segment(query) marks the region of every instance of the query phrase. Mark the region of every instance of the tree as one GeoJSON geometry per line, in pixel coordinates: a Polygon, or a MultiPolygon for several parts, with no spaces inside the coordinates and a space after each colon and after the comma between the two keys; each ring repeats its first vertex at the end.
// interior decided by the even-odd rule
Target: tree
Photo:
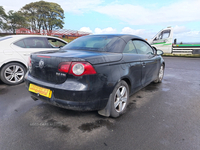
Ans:
{"type": "Polygon", "coordinates": [[[4,23],[6,21],[4,21],[6,17],[6,14],[4,9],[1,5],[0,7],[0,29],[3,29],[4,23]]]}
{"type": "Polygon", "coordinates": [[[63,23],[64,16],[64,12],[62,8],[56,3],[50,2],[41,1],[37,2],[33,2],[24,6],[21,10],[21,12],[27,19],[28,20],[30,29],[34,30],[38,30],[39,34],[41,29],[49,31],[56,29],[63,28],[64,21],[63,23]]]}
{"type": "Polygon", "coordinates": [[[11,9],[8,13],[8,15],[6,17],[7,24],[5,26],[4,24],[4,29],[12,31],[14,34],[16,30],[16,29],[20,28],[25,27],[27,26],[25,16],[24,18],[20,12],[15,12],[12,10],[11,9]]]}
{"type": "Polygon", "coordinates": [[[64,21],[63,23],[64,16],[64,12],[62,8],[58,4],[51,2],[49,6],[50,6],[50,9],[48,17],[47,16],[47,21],[45,25],[46,29],[52,30],[55,29],[63,28],[64,21]]]}

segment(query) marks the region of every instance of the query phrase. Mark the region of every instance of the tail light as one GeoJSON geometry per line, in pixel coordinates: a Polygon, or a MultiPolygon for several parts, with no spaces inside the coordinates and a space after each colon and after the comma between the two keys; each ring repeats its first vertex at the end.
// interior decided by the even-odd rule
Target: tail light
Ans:
{"type": "Polygon", "coordinates": [[[71,62],[63,62],[58,65],[58,70],[61,72],[68,73],[70,68],[71,62]]]}
{"type": "Polygon", "coordinates": [[[96,72],[92,65],[90,63],[86,62],[73,62],[71,66],[70,72],[69,73],[74,75],[77,76],[87,75],[96,74],[96,72]]]}
{"type": "Polygon", "coordinates": [[[28,63],[28,69],[31,73],[32,69],[31,56],[30,58],[29,56],[28,63]]]}
{"type": "Polygon", "coordinates": [[[96,72],[92,65],[90,63],[86,62],[63,62],[59,64],[58,69],[61,72],[72,74],[75,76],[79,76],[86,75],[96,74],[96,72]]]}
{"type": "Polygon", "coordinates": [[[37,57],[46,58],[52,58],[50,56],[38,55],[37,56],[37,57]]]}
{"type": "Polygon", "coordinates": [[[31,57],[29,57],[28,62],[28,67],[31,67],[31,57]]]}

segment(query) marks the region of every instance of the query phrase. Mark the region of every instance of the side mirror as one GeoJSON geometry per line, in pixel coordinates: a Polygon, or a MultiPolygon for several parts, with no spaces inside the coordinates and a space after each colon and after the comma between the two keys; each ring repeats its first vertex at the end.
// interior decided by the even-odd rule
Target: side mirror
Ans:
{"type": "Polygon", "coordinates": [[[161,50],[157,50],[157,55],[163,55],[163,51],[161,50]]]}

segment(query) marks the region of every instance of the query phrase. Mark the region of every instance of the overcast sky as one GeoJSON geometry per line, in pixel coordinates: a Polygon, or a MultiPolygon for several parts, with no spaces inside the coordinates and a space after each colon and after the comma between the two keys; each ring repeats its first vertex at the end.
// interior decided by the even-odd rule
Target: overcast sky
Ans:
{"type": "MultiPolygon", "coordinates": [[[[174,27],[175,31],[174,38],[178,38],[178,42],[200,42],[200,0],[165,0],[167,1],[159,0],[128,0],[124,1],[120,0],[46,0],[49,2],[53,2],[57,3],[64,9],[65,13],[65,22],[64,29],[80,30],[95,33],[93,34],[110,33],[125,33],[137,35],[143,38],[148,39],[152,38],[154,35],[162,29],[170,26],[174,27]]],[[[6,11],[13,10],[17,11],[25,5],[31,2],[39,1],[37,0],[20,0],[16,1],[12,0],[1,0],[0,6],[3,6],[6,11]]]]}

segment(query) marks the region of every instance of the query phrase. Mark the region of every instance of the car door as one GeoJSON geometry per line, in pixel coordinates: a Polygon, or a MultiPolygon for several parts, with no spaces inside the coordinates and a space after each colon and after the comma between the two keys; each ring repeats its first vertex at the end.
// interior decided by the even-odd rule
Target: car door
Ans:
{"type": "Polygon", "coordinates": [[[158,49],[161,49],[164,53],[168,53],[171,52],[172,46],[172,36],[173,32],[172,34],[171,29],[166,29],[168,30],[164,30],[153,39],[152,44],[153,45],[158,49]]]}
{"type": "Polygon", "coordinates": [[[145,42],[141,40],[133,40],[133,42],[137,50],[138,54],[140,57],[142,64],[142,81],[141,81],[143,86],[145,86],[157,78],[157,77],[159,66],[160,57],[157,57],[157,55],[155,55],[155,53],[153,49],[150,45],[145,42]]]}
{"type": "Polygon", "coordinates": [[[140,58],[137,53],[135,46],[134,47],[133,43],[131,39],[126,45],[123,52],[123,59],[125,64],[128,64],[129,68],[127,73],[130,80],[132,87],[131,85],[131,89],[130,93],[134,93],[134,92],[139,90],[142,86],[141,80],[142,72],[142,66],[140,58]]]}

